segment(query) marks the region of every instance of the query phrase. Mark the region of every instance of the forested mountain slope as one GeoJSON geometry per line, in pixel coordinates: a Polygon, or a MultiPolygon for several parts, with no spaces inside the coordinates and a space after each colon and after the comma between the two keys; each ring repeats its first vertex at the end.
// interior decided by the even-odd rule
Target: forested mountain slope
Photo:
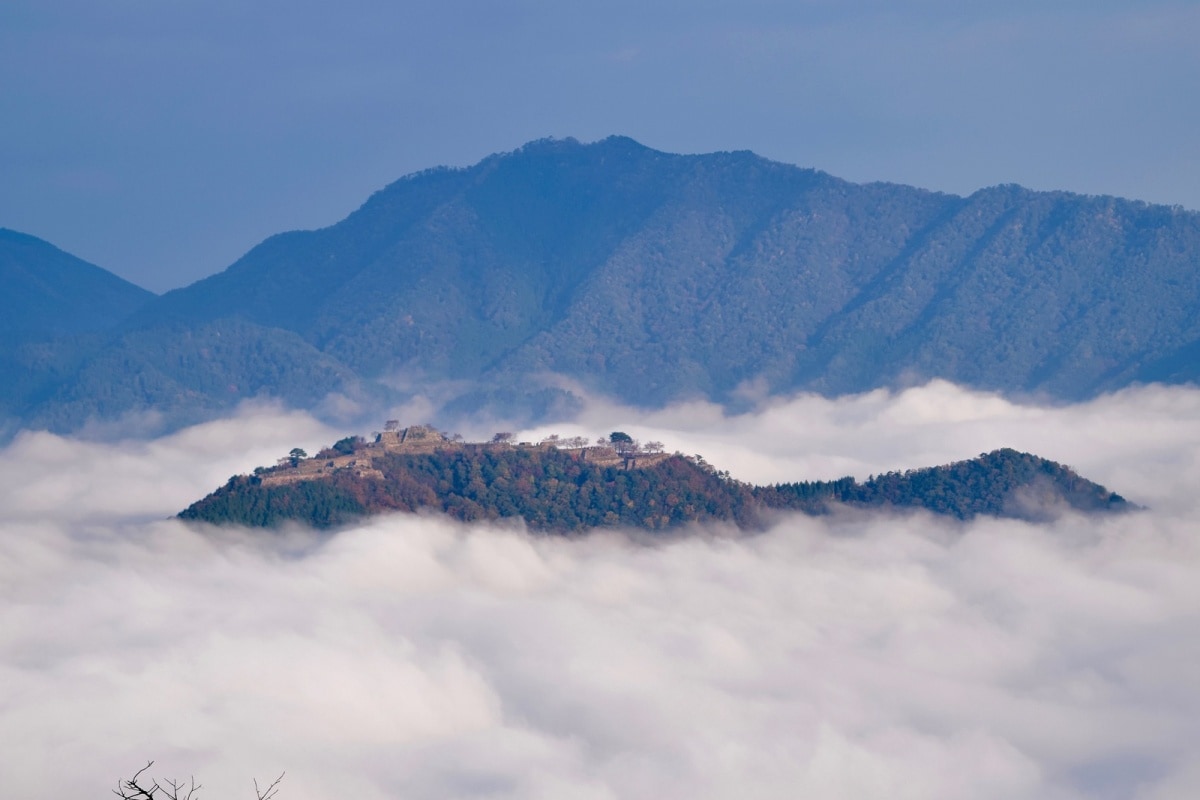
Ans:
{"type": "Polygon", "coordinates": [[[803,389],[837,394],[940,377],[982,388],[1077,399],[1142,380],[1191,381],[1200,373],[1200,213],[1112,198],[996,186],[964,198],[890,184],[852,184],[817,171],[775,163],[746,152],[672,156],[617,137],[587,145],[571,140],[543,140],[464,169],[434,169],[395,181],[336,226],[270,237],[224,272],[159,298],[129,319],[98,367],[69,376],[33,416],[57,425],[137,407],[176,408],[180,417],[208,415],[253,393],[271,393],[303,406],[317,391],[365,392],[398,372],[413,381],[462,381],[458,410],[490,405],[509,414],[548,402],[535,391],[535,377],[555,372],[631,403],[652,405],[701,394],[722,402],[751,379],[775,393],[803,389]],[[218,363],[205,363],[196,329],[242,338],[218,363]],[[156,385],[136,386],[126,376],[144,371],[165,376],[156,385]],[[279,362],[270,380],[252,380],[266,360],[279,362]],[[88,398],[113,397],[103,409],[88,398]]]}

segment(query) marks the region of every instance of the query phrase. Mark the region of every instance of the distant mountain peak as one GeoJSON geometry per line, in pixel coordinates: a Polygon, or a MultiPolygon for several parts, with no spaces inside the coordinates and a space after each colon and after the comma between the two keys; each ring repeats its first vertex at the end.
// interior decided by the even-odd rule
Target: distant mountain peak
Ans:
{"type": "Polygon", "coordinates": [[[35,236],[0,227],[0,332],[37,336],[79,333],[109,329],[152,300],[155,295],[97,266],[76,257],[35,236]]]}
{"type": "Polygon", "coordinates": [[[507,154],[498,154],[499,158],[505,155],[591,151],[624,151],[628,152],[651,151],[651,149],[630,137],[621,135],[611,135],[591,142],[584,142],[572,136],[562,137],[546,137],[530,141],[507,154]]]}

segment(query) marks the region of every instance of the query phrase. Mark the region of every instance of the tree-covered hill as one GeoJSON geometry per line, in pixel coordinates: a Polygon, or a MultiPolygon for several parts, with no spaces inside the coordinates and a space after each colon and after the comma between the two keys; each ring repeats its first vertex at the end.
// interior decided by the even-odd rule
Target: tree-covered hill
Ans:
{"type": "Polygon", "coordinates": [[[87,418],[149,408],[185,419],[211,416],[253,394],[271,393],[295,405],[310,406],[315,388],[349,393],[389,384],[401,373],[418,387],[436,381],[461,387],[453,408],[465,413],[487,406],[510,415],[550,407],[565,398],[537,387],[538,377],[554,372],[626,402],[651,406],[698,395],[726,402],[752,379],[775,393],[806,389],[834,395],[938,377],[981,388],[1075,400],[1140,381],[1188,382],[1200,377],[1200,213],[1124,200],[999,186],[961,197],[892,184],[856,184],[744,152],[678,155],[651,150],[625,137],[592,143],[547,139],[462,169],[434,169],[405,177],[376,193],[359,209],[330,228],[272,236],[219,274],[149,302],[108,339],[88,368],[65,368],[48,390],[26,398],[26,420],[62,429],[87,418]],[[215,365],[202,356],[216,330],[222,331],[224,357],[215,365]],[[275,360],[274,370],[255,380],[263,360],[275,360]],[[163,378],[137,382],[143,372],[163,378]]]}
{"type": "Polygon", "coordinates": [[[981,515],[1038,520],[1055,516],[1067,509],[1085,512],[1123,510],[1132,507],[1122,497],[1080,476],[1068,467],[1033,455],[1006,448],[948,465],[882,474],[859,484],[850,477],[830,482],[787,483],[753,489],[754,497],[766,507],[802,510],[812,513],[825,513],[834,504],[864,507],[919,507],[965,520],[981,515]]]}
{"type": "MultiPolygon", "coordinates": [[[[348,466],[316,477],[278,482],[290,472],[287,466],[231,478],[227,484],[179,513],[181,519],[272,528],[290,520],[318,527],[338,526],[368,515],[394,511],[443,513],[462,521],[520,518],[533,530],[566,533],[608,526],[664,530],[694,522],[723,521],[747,530],[760,527],[775,513],[787,510],[824,515],[839,506],[926,510],[967,520],[979,514],[1039,520],[1071,509],[1088,513],[1130,509],[1123,498],[1053,462],[1012,450],[1002,450],[945,466],[882,475],[860,483],[851,478],[760,487],[739,482],[703,462],[676,454],[640,468],[590,462],[581,452],[547,447],[455,445],[419,453],[379,453],[371,457],[371,470],[348,466]]],[[[315,460],[322,461],[335,455],[330,450],[315,460]]]]}

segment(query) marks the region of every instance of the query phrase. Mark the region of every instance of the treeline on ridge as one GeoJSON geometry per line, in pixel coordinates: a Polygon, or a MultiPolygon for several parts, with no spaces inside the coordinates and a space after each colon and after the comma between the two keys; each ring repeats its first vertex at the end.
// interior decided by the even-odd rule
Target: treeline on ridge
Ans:
{"type": "Polygon", "coordinates": [[[880,475],[861,483],[849,477],[834,480],[755,486],[735,480],[700,460],[676,454],[650,466],[635,468],[594,464],[569,451],[546,448],[448,448],[429,453],[388,453],[374,462],[384,478],[364,477],[343,469],[323,478],[266,486],[258,475],[235,476],[224,486],[180,513],[180,519],[271,528],[291,520],[325,528],[345,524],[363,516],[390,511],[434,511],[462,521],[521,519],[533,530],[566,533],[605,527],[630,527],[657,531],[703,521],[724,521],[745,529],[761,528],[775,511],[827,514],[834,506],[918,508],[963,519],[982,515],[1040,520],[1068,508],[1083,511],[1121,510],[1130,507],[1124,499],[1055,462],[1007,449],[949,465],[880,475]]]}

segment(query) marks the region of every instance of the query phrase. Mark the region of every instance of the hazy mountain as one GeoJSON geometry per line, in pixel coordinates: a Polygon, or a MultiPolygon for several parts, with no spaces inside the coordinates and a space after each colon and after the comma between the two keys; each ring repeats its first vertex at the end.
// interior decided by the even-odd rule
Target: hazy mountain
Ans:
{"type": "Polygon", "coordinates": [[[152,293],[134,285],[103,269],[66,253],[38,238],[0,227],[0,323],[0,333],[46,335],[72,334],[109,329],[156,297],[152,293]]]}
{"type": "Polygon", "coordinates": [[[16,421],[44,402],[65,383],[74,383],[88,356],[105,345],[104,335],[156,296],[99,267],[75,257],[34,236],[0,228],[0,438],[16,426],[16,421]]]}
{"type": "Polygon", "coordinates": [[[132,412],[151,412],[159,429],[169,429],[216,416],[248,398],[282,397],[298,407],[315,408],[333,392],[361,396],[365,391],[352,371],[289,331],[255,325],[239,319],[221,319],[215,321],[120,332],[82,360],[69,379],[60,382],[30,414],[35,424],[55,430],[69,430],[88,420],[112,421],[132,412]]]}
{"type": "Polygon", "coordinates": [[[965,198],[891,184],[852,184],[819,172],[768,161],[747,152],[684,156],[657,152],[622,137],[587,145],[570,140],[536,142],[465,169],[436,169],[405,177],[372,196],[361,208],[331,228],[272,236],[223,272],[155,300],[128,320],[100,360],[61,381],[53,396],[36,406],[34,419],[65,427],[86,417],[154,406],[200,417],[257,392],[308,405],[329,391],[358,393],[380,378],[465,381],[460,410],[493,403],[509,410],[556,402],[554,393],[538,395],[532,377],[556,372],[629,402],[650,405],[699,394],[726,401],[750,380],[758,390],[839,393],[939,377],[983,388],[1076,399],[1141,380],[1189,381],[1200,372],[1200,213],[1118,199],[995,186],[965,198]],[[197,329],[237,338],[215,359],[202,356],[210,337],[197,329]],[[167,377],[141,386],[131,376],[145,372],[167,377]]]}
{"type": "MultiPolygon", "coordinates": [[[[88,420],[111,421],[131,412],[152,410],[161,417],[160,425],[173,426],[216,414],[230,405],[229,398],[280,394],[301,405],[315,405],[332,390],[355,385],[355,375],[288,331],[254,325],[234,318],[146,329],[141,324],[125,324],[133,313],[157,300],[155,295],[32,236],[0,228],[0,377],[0,411],[59,431],[73,428],[88,420]]],[[[0,426],[0,434],[16,426],[12,421],[0,426]]]]}

